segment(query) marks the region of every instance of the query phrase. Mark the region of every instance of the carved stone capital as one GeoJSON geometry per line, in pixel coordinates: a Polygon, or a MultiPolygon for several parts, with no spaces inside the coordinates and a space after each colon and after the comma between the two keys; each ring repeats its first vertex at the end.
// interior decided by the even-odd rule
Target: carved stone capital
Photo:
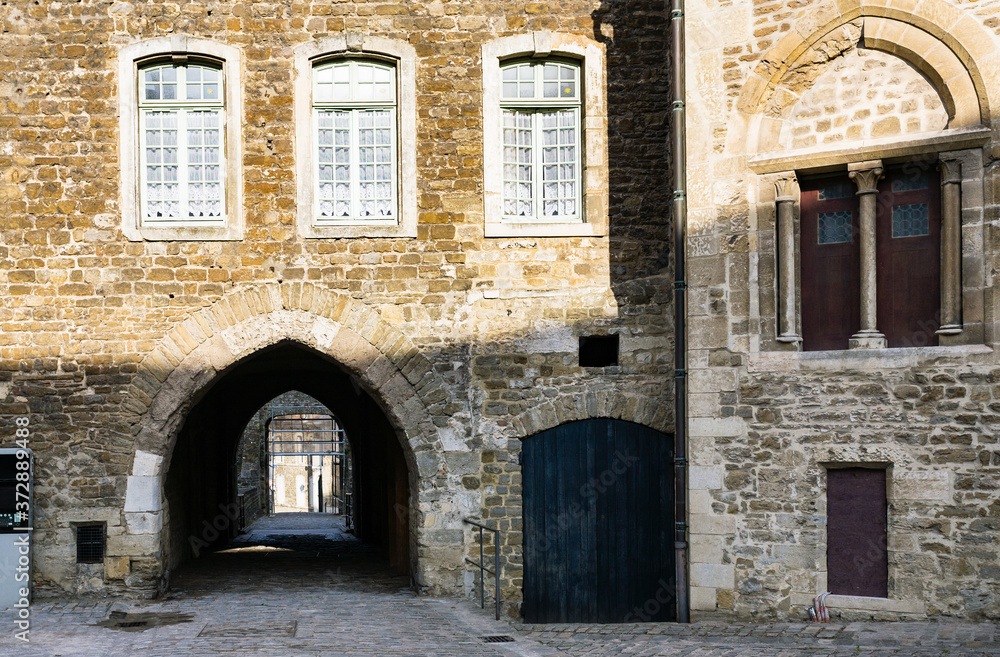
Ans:
{"type": "Polygon", "coordinates": [[[939,163],[938,167],[941,172],[941,184],[960,184],[962,181],[962,165],[960,159],[942,159],[939,163]]]}
{"type": "Polygon", "coordinates": [[[774,181],[776,200],[777,202],[788,201],[794,201],[795,196],[798,186],[798,182],[794,172],[784,172],[774,181]]]}
{"type": "Polygon", "coordinates": [[[848,165],[850,179],[854,181],[858,188],[857,194],[872,194],[877,192],[877,184],[883,174],[882,160],[864,161],[848,165]]]}

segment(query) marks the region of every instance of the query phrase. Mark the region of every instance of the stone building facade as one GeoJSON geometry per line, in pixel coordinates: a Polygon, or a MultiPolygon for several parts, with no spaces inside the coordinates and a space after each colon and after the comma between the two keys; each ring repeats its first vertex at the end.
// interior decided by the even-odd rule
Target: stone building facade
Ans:
{"type": "MultiPolygon", "coordinates": [[[[502,599],[514,617],[523,599],[521,447],[533,436],[578,420],[613,418],[670,435],[674,430],[668,3],[658,0],[529,2],[83,2],[74,4],[9,2],[0,8],[2,223],[0,227],[0,409],[7,442],[17,417],[28,416],[36,456],[35,582],[44,589],[156,595],[189,555],[188,540],[217,518],[235,490],[234,453],[245,424],[265,401],[288,390],[302,390],[369,437],[351,445],[369,468],[355,473],[367,496],[359,530],[385,545],[393,563],[430,594],[470,592],[476,575],[462,562],[476,547],[467,518],[480,518],[501,530],[502,599]],[[540,108],[577,119],[567,221],[535,209],[534,220],[512,220],[505,201],[502,121],[540,108]],[[338,221],[322,215],[325,202],[365,203],[357,184],[341,198],[315,178],[326,156],[313,140],[329,115],[392,112],[391,219],[338,221]],[[188,178],[191,221],[169,222],[171,197],[157,196],[167,147],[157,115],[221,117],[190,144],[186,166],[212,178],[188,178]],[[354,90],[371,71],[392,76],[392,99],[380,103],[321,102],[322,69],[342,64],[354,90]],[[578,85],[528,103],[504,94],[511,65],[552,62],[578,85]],[[74,563],[75,530],[97,522],[106,528],[104,564],[74,563]],[[580,365],[580,338],[618,336],[617,358],[597,366],[580,365]],[[167,78],[145,77],[157,67],[182,70],[190,95],[167,103],[167,78]],[[197,170],[195,148],[215,166],[197,170]]],[[[690,601],[695,612],[799,619],[826,582],[826,476],[840,466],[884,470],[888,488],[888,595],[884,598],[840,596],[831,605],[846,616],[995,618],[1000,613],[995,395],[1000,394],[1000,365],[994,358],[993,247],[997,23],[996,1],[688,0],[687,9],[690,401],[689,460],[690,601]],[[840,350],[810,351],[803,345],[799,198],[814,173],[851,172],[859,180],[913,159],[943,164],[941,321],[923,337],[940,345],[882,348],[870,293],[857,310],[867,332],[840,350]]],[[[861,271],[874,289],[871,257],[861,271]]]]}
{"type": "Polygon", "coordinates": [[[359,2],[9,3],[0,8],[2,178],[0,400],[7,442],[17,417],[28,416],[36,455],[35,588],[155,595],[230,500],[236,475],[228,471],[244,423],[266,400],[293,388],[317,398],[350,427],[362,426],[388,457],[369,468],[373,503],[395,509],[392,520],[373,515],[368,527],[424,591],[451,594],[472,588],[473,574],[462,562],[474,547],[468,517],[484,518],[501,529],[505,604],[516,615],[521,595],[518,451],[521,438],[560,423],[593,416],[619,418],[670,432],[672,423],[667,116],[666,6],[661,2],[359,2]],[[498,114],[500,64],[509,60],[569,62],[579,72],[580,144],[576,221],[509,225],[484,207],[484,113],[498,114]],[[393,222],[314,222],[310,205],[310,93],[318,65],[343,61],[386,63],[396,78],[398,216],[393,222]],[[221,157],[213,179],[225,189],[187,222],[156,221],[169,213],[151,182],[168,145],[145,133],[168,129],[149,122],[156,111],[192,119],[197,112],[223,119],[199,135],[202,158],[221,157]],[[577,356],[580,336],[620,336],[616,365],[581,368],[577,356]],[[98,523],[106,528],[105,564],[76,564],[73,545],[78,526],[98,523]],[[180,105],[165,73],[146,75],[156,67],[183,69],[190,89],[180,105]],[[486,69],[498,78],[484,90],[486,69]],[[608,151],[630,155],[608,161],[608,151]]]}
{"type": "Polygon", "coordinates": [[[887,499],[887,590],[881,597],[837,595],[827,598],[831,609],[847,618],[996,617],[1000,611],[1000,580],[995,545],[1000,533],[996,399],[1000,368],[994,349],[998,319],[995,293],[997,197],[998,3],[865,1],[692,1],[687,3],[688,159],[691,398],[691,576],[693,609],[752,616],[802,617],[816,593],[831,590],[834,502],[827,485],[841,469],[868,469],[884,474],[887,499]],[[913,264],[882,250],[900,236],[879,231],[900,212],[895,181],[929,178],[939,199],[940,251],[913,264]],[[839,266],[820,250],[841,237],[815,231],[816,221],[831,221],[834,182],[855,199],[855,225],[841,240],[858,245],[852,257],[861,293],[844,294],[824,271],[839,266]],[[883,292],[887,278],[919,279],[933,307],[929,317],[905,316],[920,295],[902,286],[883,292]],[[844,314],[852,324],[833,346],[822,342],[844,314]],[[916,325],[894,340],[891,310],[916,325]],[[866,251],[866,234],[878,237],[866,251]]]}

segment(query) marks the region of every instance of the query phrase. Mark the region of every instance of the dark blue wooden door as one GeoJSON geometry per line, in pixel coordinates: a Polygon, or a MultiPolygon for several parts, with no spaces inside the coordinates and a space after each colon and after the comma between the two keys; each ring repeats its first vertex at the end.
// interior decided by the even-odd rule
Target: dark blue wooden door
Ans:
{"type": "Polygon", "coordinates": [[[673,523],[672,438],[647,427],[618,420],[596,419],[569,423],[534,435],[523,442],[524,616],[527,623],[669,621],[675,618],[673,523]]]}

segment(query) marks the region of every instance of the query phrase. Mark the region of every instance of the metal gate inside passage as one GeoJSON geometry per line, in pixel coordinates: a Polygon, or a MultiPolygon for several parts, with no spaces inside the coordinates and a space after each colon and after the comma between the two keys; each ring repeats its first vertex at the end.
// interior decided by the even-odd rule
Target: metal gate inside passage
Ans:
{"type": "Polygon", "coordinates": [[[673,621],[676,616],[674,572],[672,437],[646,427],[620,420],[594,419],[565,424],[527,438],[523,444],[524,596],[523,615],[526,623],[673,621]]]}

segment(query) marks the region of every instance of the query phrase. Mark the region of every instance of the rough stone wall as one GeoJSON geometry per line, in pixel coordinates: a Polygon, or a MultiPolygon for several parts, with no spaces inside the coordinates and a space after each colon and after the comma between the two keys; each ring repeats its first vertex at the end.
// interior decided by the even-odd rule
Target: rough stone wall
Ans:
{"type": "Polygon", "coordinates": [[[858,47],[842,55],[829,66],[802,96],[783,126],[780,142],[796,148],[866,139],[890,137],[898,135],[937,131],[946,127],[948,116],[937,91],[912,65],[888,53],[858,47]]]}
{"type": "MultiPolygon", "coordinates": [[[[541,418],[561,419],[587,395],[595,401],[581,413],[635,417],[669,431],[670,388],[669,255],[667,8],[663,0],[530,2],[283,2],[141,3],[137,2],[7,3],[0,7],[0,170],[0,262],[0,410],[6,442],[15,415],[31,414],[33,448],[40,454],[37,473],[38,583],[120,590],[149,585],[160,574],[158,516],[121,511],[132,474],[137,444],[144,448],[149,397],[198,343],[181,324],[206,309],[225,319],[214,339],[239,340],[222,330],[245,316],[242,304],[266,284],[297,296],[304,283],[342,294],[405,337],[420,356],[392,354],[417,385],[420,404],[434,421],[426,442],[448,452],[450,469],[413,485],[414,492],[443,501],[419,505],[411,522],[431,542],[418,551],[463,570],[448,550],[470,542],[460,518],[473,514],[495,520],[505,532],[505,592],[516,614],[520,582],[519,486],[514,458],[520,438],[544,427],[541,418]],[[488,40],[538,30],[562,31],[587,36],[606,48],[609,108],[609,235],[585,238],[485,239],[483,226],[481,45],[488,40]],[[117,52],[126,44],[170,34],[197,36],[235,46],[243,51],[243,157],[245,238],[222,242],[129,242],[121,232],[117,52]],[[418,233],[415,239],[302,239],[296,229],[292,50],[297,44],[347,31],[399,39],[416,48],[418,233]],[[72,557],[72,521],[106,520],[110,555],[117,565],[100,576],[77,576],[72,557]],[[612,331],[623,336],[619,368],[583,369],[576,362],[577,336],[612,331]]],[[[427,584],[434,591],[452,586],[444,579],[427,584]]],[[[286,304],[282,313],[310,306],[286,304]]]]}
{"type": "MultiPolygon", "coordinates": [[[[933,348],[803,353],[777,340],[780,298],[775,207],[777,169],[755,172],[754,157],[780,157],[789,144],[815,155],[806,174],[847,165],[822,159],[822,148],[860,149],[883,117],[897,118],[899,143],[915,137],[907,132],[910,102],[933,118],[919,129],[942,129],[941,106],[927,101],[928,78],[917,80],[913,68],[888,85],[912,41],[894,48],[892,40],[918,35],[974,51],[964,62],[993,80],[1000,4],[936,1],[919,3],[739,0],[732,2],[688,2],[688,63],[689,251],[691,372],[690,495],[692,604],[696,614],[725,613],[737,616],[804,619],[813,596],[826,590],[826,469],[860,464],[887,468],[889,512],[889,598],[882,600],[833,596],[830,604],[835,618],[909,618],[951,616],[989,620],[1000,616],[998,559],[986,546],[996,542],[1000,471],[996,459],[994,326],[997,321],[991,268],[996,258],[994,228],[998,215],[995,162],[999,140],[994,130],[978,146],[963,152],[962,229],[963,286],[976,281],[965,293],[966,345],[933,348]],[[877,95],[902,94],[881,117],[875,99],[872,115],[857,123],[847,103],[848,80],[860,74],[879,75],[877,95]],[[889,21],[920,23],[921,30],[896,31],[889,21]],[[882,50],[858,48],[868,38],[884,38],[882,50]],[[885,63],[865,73],[866,62],[885,63]],[[973,326],[982,317],[984,333],[973,326]],[[818,130],[830,116],[830,129],[818,130]]],[[[979,97],[959,97],[955,104],[979,107],[979,97]]],[[[989,82],[981,92],[992,101],[989,82]]],[[[871,81],[858,91],[872,92],[871,81]]]]}

